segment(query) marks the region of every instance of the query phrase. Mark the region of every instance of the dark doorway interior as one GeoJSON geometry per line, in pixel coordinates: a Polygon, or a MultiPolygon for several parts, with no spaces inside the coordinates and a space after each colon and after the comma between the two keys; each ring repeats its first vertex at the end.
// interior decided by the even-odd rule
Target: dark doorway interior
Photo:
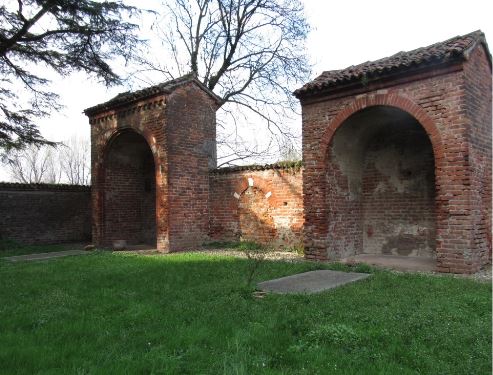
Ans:
{"type": "Polygon", "coordinates": [[[104,208],[103,212],[104,232],[104,242],[111,245],[114,240],[126,240],[129,245],[144,244],[156,247],[156,211],[155,207],[156,195],[154,158],[150,148],[145,139],[134,131],[126,131],[117,136],[109,146],[104,171],[104,208]]]}

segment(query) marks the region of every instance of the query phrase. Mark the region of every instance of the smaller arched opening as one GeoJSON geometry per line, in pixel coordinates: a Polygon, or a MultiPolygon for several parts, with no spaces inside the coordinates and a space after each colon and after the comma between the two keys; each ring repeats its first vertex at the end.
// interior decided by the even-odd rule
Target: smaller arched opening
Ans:
{"type": "Polygon", "coordinates": [[[410,114],[396,107],[378,105],[363,109],[349,116],[336,130],[328,147],[326,182],[328,186],[326,200],[328,211],[328,257],[344,258],[361,254],[407,256],[430,258],[435,257],[436,226],[435,209],[435,166],[433,148],[428,135],[422,125],[410,114]]]}
{"type": "Polygon", "coordinates": [[[130,245],[141,245],[156,246],[156,185],[154,157],[150,148],[144,137],[134,131],[126,130],[118,134],[111,139],[106,149],[103,174],[104,178],[103,220],[104,234],[103,243],[110,245],[116,240],[124,240],[130,245]]]}
{"type": "Polygon", "coordinates": [[[263,244],[269,244],[273,242],[276,236],[276,230],[271,211],[271,207],[265,193],[261,189],[254,187],[248,187],[240,196],[238,209],[240,237],[241,240],[257,242],[263,244]]]}

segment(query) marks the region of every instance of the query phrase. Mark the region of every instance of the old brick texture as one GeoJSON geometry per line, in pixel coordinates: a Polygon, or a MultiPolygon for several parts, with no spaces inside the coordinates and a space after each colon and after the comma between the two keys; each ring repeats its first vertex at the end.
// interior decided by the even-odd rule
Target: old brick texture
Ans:
{"type": "Polygon", "coordinates": [[[210,240],[227,241],[247,240],[287,248],[301,248],[303,241],[302,237],[303,217],[302,184],[303,171],[299,166],[295,167],[272,168],[261,170],[247,169],[220,169],[211,173],[210,178],[211,193],[210,200],[210,240]]]}
{"type": "Polygon", "coordinates": [[[191,75],[133,93],[121,94],[108,102],[86,110],[90,119],[92,146],[92,233],[95,244],[108,244],[117,239],[156,245],[160,251],[178,251],[197,247],[208,241],[250,240],[282,247],[304,247],[306,259],[334,260],[360,254],[415,256],[433,258],[439,272],[472,273],[491,261],[491,125],[491,60],[482,33],[476,32],[429,47],[340,71],[326,72],[296,92],[302,104],[303,164],[284,164],[216,169],[215,114],[221,102],[191,75]]]}
{"type": "Polygon", "coordinates": [[[470,184],[471,197],[470,198],[472,222],[472,239],[471,256],[475,263],[483,264],[491,261],[492,253],[492,184],[492,99],[492,90],[491,67],[484,48],[476,48],[464,66],[464,87],[465,127],[469,137],[468,164],[471,171],[470,184]]]}
{"type": "Polygon", "coordinates": [[[86,186],[35,184],[0,183],[0,239],[7,239],[26,244],[46,244],[76,242],[91,242],[91,203],[90,188],[86,186]]]}
{"type": "Polygon", "coordinates": [[[206,240],[208,231],[209,168],[215,166],[215,113],[218,102],[193,79],[184,78],[178,81],[173,81],[131,94],[122,94],[108,102],[86,110],[91,126],[93,229],[93,239],[96,244],[110,245],[114,239],[125,239],[130,243],[148,243],[163,251],[176,251],[200,245],[206,240]]]}
{"type": "MultiPolygon", "coordinates": [[[[386,238],[387,250],[404,251],[406,239],[419,236],[424,251],[433,253],[438,271],[465,273],[476,271],[491,259],[491,67],[483,45],[478,45],[466,62],[443,65],[432,70],[416,72],[349,87],[302,99],[304,176],[303,192],[305,215],[305,253],[307,258],[320,260],[337,259],[360,248],[363,242],[381,235],[382,226],[365,224],[355,218],[376,214],[378,208],[393,223],[404,223],[403,218],[409,220],[398,238],[395,231],[386,238]],[[419,198],[408,195],[409,203],[395,202],[396,194],[385,194],[362,208],[350,196],[351,173],[341,171],[339,166],[333,166],[334,141],[346,126],[350,126],[352,116],[372,107],[397,109],[415,119],[428,138],[433,155],[434,173],[434,193],[427,186],[432,172],[423,172],[422,177],[426,182],[419,198]]],[[[422,160],[415,160],[414,166],[405,167],[412,154],[412,142],[387,158],[396,166],[397,187],[408,179],[403,173],[414,173],[413,169],[429,170],[432,161],[422,139],[417,144],[416,152],[423,156],[422,160]]],[[[374,183],[382,183],[392,175],[382,176],[375,159],[375,152],[379,147],[381,156],[384,148],[381,137],[372,141],[361,162],[364,167],[361,186],[363,196],[369,198],[369,189],[375,189],[374,183]]],[[[366,124],[370,127],[378,127],[379,120],[377,115],[366,124]]],[[[386,131],[389,140],[400,130],[386,131]]],[[[403,143],[395,138],[390,143],[403,143]]]]}
{"type": "Polygon", "coordinates": [[[152,153],[144,138],[134,132],[126,131],[116,138],[107,151],[106,167],[104,171],[105,176],[105,196],[103,209],[105,214],[105,230],[104,237],[107,245],[124,237],[128,244],[146,244],[156,245],[155,214],[155,199],[156,195],[155,182],[155,169],[152,153]]]}

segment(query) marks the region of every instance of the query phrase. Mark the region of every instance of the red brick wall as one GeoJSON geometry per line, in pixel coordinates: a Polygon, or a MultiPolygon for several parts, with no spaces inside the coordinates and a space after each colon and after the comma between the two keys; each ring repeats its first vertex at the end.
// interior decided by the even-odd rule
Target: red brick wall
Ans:
{"type": "MultiPolygon", "coordinates": [[[[323,97],[302,100],[303,116],[304,199],[305,215],[305,249],[307,258],[316,259],[330,259],[337,258],[338,252],[328,251],[330,245],[342,248],[347,244],[339,238],[346,238],[343,224],[335,231],[329,231],[329,208],[326,202],[328,192],[330,188],[326,182],[328,170],[327,157],[330,144],[334,134],[349,116],[365,108],[377,105],[397,107],[411,114],[423,126],[431,141],[435,160],[436,216],[437,227],[436,246],[437,270],[444,272],[472,272],[478,269],[484,261],[478,261],[472,234],[475,216],[471,214],[471,193],[472,171],[469,162],[470,155],[468,141],[469,135],[464,73],[462,65],[456,65],[417,75],[378,83],[350,91],[327,94],[323,97]]],[[[491,81],[491,72],[488,79],[483,77],[484,81],[491,81]]],[[[491,125],[491,115],[485,114],[489,119],[491,125]]],[[[488,93],[483,93],[486,97],[488,101],[488,93]]],[[[490,128],[486,132],[492,133],[490,128]]]]}
{"type": "MultiPolygon", "coordinates": [[[[148,242],[153,233],[152,220],[155,226],[157,248],[163,251],[175,251],[200,245],[207,239],[208,226],[209,168],[215,167],[215,112],[217,104],[212,97],[194,83],[190,81],[163,94],[155,94],[143,99],[91,114],[92,165],[93,239],[96,244],[107,244],[117,236],[130,242],[148,242]],[[137,176],[143,172],[137,168],[118,168],[120,175],[115,175],[112,170],[111,147],[125,132],[133,132],[143,137],[154,159],[155,170],[153,190],[155,185],[155,199],[153,203],[150,195],[143,199],[138,198],[143,179],[137,176]],[[122,188],[128,195],[127,199],[110,198],[117,195],[122,188]],[[127,214],[128,219],[125,224],[121,218],[127,214]],[[149,228],[142,233],[141,227],[149,228]],[[155,206],[154,219],[152,211],[155,206]]],[[[131,145],[123,148],[132,160],[135,156],[131,145]]]]}
{"type": "Polygon", "coordinates": [[[367,148],[363,166],[362,189],[363,253],[409,256],[435,257],[435,194],[433,152],[427,136],[418,123],[412,124],[405,128],[397,123],[386,129],[385,133],[372,138],[367,148]]]}
{"type": "Polygon", "coordinates": [[[481,264],[491,262],[492,246],[492,225],[491,221],[492,193],[492,151],[491,147],[492,137],[492,89],[491,66],[484,49],[480,47],[475,49],[464,67],[465,83],[465,116],[470,145],[469,152],[469,164],[472,171],[471,180],[471,213],[473,217],[472,228],[472,256],[481,264]]]}
{"type": "Polygon", "coordinates": [[[249,240],[264,243],[272,244],[278,247],[298,247],[302,245],[303,208],[302,197],[302,170],[298,167],[272,168],[261,170],[249,170],[244,167],[234,168],[225,168],[211,173],[210,178],[211,191],[210,206],[210,239],[218,241],[233,240],[249,240]]]}
{"type": "Polygon", "coordinates": [[[209,223],[208,219],[209,183],[209,168],[214,168],[216,164],[216,148],[215,144],[216,134],[215,113],[216,107],[212,100],[205,92],[194,85],[180,87],[173,92],[168,99],[166,110],[167,125],[166,130],[167,140],[168,168],[169,214],[170,247],[174,250],[181,250],[200,245],[207,240],[209,223]]]}
{"type": "MultiPolygon", "coordinates": [[[[149,226],[155,223],[156,237],[154,241],[159,249],[169,250],[168,223],[167,147],[164,129],[166,125],[165,116],[166,99],[165,95],[158,95],[153,97],[133,103],[127,106],[105,111],[90,116],[91,132],[92,185],[92,237],[95,244],[108,244],[113,238],[105,238],[106,233],[113,237],[114,232],[111,224],[106,222],[108,215],[104,208],[109,207],[108,202],[115,194],[111,191],[115,184],[112,180],[112,173],[107,171],[107,167],[113,163],[108,159],[111,154],[111,145],[118,142],[119,137],[130,132],[142,137],[152,153],[154,159],[155,169],[154,183],[155,189],[155,218],[144,218],[149,226]]],[[[131,233],[119,232],[119,240],[129,236],[129,242],[135,242],[136,238],[131,233]]],[[[120,200],[120,209],[124,205],[127,200],[120,200]]],[[[147,201],[147,205],[153,205],[147,201]]]]}
{"type": "Polygon", "coordinates": [[[0,239],[8,239],[27,244],[48,244],[70,242],[91,242],[91,210],[90,187],[85,186],[0,183],[0,239]]]}
{"type": "Polygon", "coordinates": [[[104,245],[111,245],[114,240],[124,239],[130,244],[143,244],[156,245],[155,215],[155,170],[152,152],[143,137],[134,132],[123,132],[110,146],[107,152],[107,157],[104,171],[105,175],[105,185],[104,210],[105,220],[104,245]]]}

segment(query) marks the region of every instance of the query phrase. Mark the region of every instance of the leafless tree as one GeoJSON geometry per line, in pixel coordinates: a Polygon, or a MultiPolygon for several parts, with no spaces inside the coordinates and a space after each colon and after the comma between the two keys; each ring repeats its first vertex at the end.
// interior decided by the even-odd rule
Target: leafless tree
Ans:
{"type": "Polygon", "coordinates": [[[59,153],[57,149],[52,147],[44,146],[44,153],[47,160],[47,168],[45,176],[43,182],[53,184],[57,184],[62,182],[62,170],[61,166],[59,162],[59,153]]]}
{"type": "Polygon", "coordinates": [[[65,183],[77,185],[86,185],[90,184],[90,145],[88,140],[77,137],[73,137],[62,143],[57,149],[49,146],[30,145],[20,150],[14,150],[5,161],[8,167],[12,181],[24,183],[65,183]]]}
{"type": "Polygon", "coordinates": [[[11,178],[13,181],[21,183],[58,183],[60,180],[60,174],[53,168],[56,168],[56,164],[54,158],[53,149],[45,146],[31,145],[23,149],[12,152],[10,156],[8,165],[11,178]]]}
{"type": "MultiPolygon", "coordinates": [[[[247,113],[265,124],[275,142],[295,136],[286,124],[286,119],[292,116],[297,107],[297,103],[291,94],[292,90],[309,78],[310,67],[306,57],[304,45],[309,30],[300,0],[169,0],[164,4],[166,11],[156,22],[155,27],[164,47],[170,58],[154,61],[150,58],[142,61],[142,71],[160,71],[170,80],[191,71],[210,89],[222,98],[223,105],[218,115],[219,132],[227,144],[241,144],[231,124],[237,125],[238,113],[247,113]]],[[[232,157],[242,159],[245,155],[240,151],[232,157]]]]}
{"type": "Polygon", "coordinates": [[[281,161],[292,162],[296,161],[300,161],[302,157],[301,153],[301,149],[299,148],[297,144],[290,139],[284,139],[279,146],[280,160],[281,161]]]}
{"type": "Polygon", "coordinates": [[[64,178],[69,184],[80,185],[86,185],[90,184],[90,144],[89,140],[78,137],[73,137],[63,143],[63,146],[59,148],[59,157],[60,165],[64,178]]]}

